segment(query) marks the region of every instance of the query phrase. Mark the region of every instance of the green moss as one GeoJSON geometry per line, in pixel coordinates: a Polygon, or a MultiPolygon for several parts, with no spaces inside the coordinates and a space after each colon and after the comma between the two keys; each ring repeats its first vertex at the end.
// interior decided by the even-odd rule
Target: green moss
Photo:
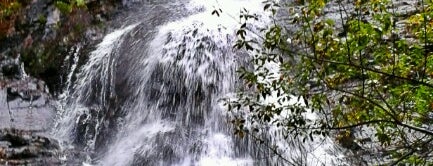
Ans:
{"type": "Polygon", "coordinates": [[[43,14],[39,15],[38,20],[39,23],[44,24],[47,22],[47,18],[43,15],[41,15],[43,14]]]}
{"type": "Polygon", "coordinates": [[[70,14],[68,13],[72,12],[73,7],[72,5],[62,1],[57,1],[56,0],[55,5],[61,12],[65,14],[70,14]]]}
{"type": "Polygon", "coordinates": [[[86,5],[85,6],[85,1],[83,0],[75,0],[76,5],[79,7],[85,7],[86,5]]]}
{"type": "Polygon", "coordinates": [[[57,0],[56,2],[55,0],[55,5],[63,14],[67,14],[71,13],[74,9],[75,8],[86,8],[86,5],[84,0],[71,0],[67,1],[63,0],[57,0]]]}
{"type": "Polygon", "coordinates": [[[6,1],[0,2],[0,19],[5,19],[11,16],[17,12],[19,11],[19,9],[23,6],[18,1],[14,0],[15,1],[6,1]]]}

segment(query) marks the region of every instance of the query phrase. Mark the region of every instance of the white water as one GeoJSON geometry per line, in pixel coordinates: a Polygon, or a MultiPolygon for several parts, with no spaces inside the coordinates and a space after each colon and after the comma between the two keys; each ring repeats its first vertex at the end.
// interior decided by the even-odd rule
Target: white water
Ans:
{"type": "MultiPolygon", "coordinates": [[[[218,99],[236,91],[236,71],[242,59],[232,47],[236,38],[236,29],[240,27],[238,16],[243,7],[266,16],[262,11],[263,7],[261,1],[243,0],[224,0],[214,1],[192,0],[184,9],[196,14],[158,26],[150,41],[143,41],[145,37],[140,35],[146,22],[130,25],[108,34],[90,55],[90,59],[81,69],[73,88],[67,91],[68,96],[63,103],[65,108],[57,127],[56,134],[71,149],[78,148],[71,146],[80,142],[86,146],[82,149],[95,157],[89,155],[86,163],[98,165],[166,165],[187,166],[192,165],[213,166],[257,165],[263,163],[273,163],[273,161],[263,162],[253,156],[251,147],[239,149],[236,145],[240,141],[235,139],[225,117],[225,111],[218,99]],[[110,128],[107,120],[118,113],[124,115],[114,122],[118,126],[118,130],[107,132],[110,128]],[[107,136],[104,131],[112,138],[108,145],[100,150],[96,150],[98,141],[107,136]],[[130,91],[124,102],[117,102],[121,92],[115,90],[121,86],[130,91]],[[224,10],[219,17],[210,14],[215,8],[224,10]],[[119,77],[125,77],[126,81],[120,84],[116,82],[119,77]],[[113,107],[112,101],[116,101],[113,107]]],[[[332,145],[329,141],[323,146],[318,143],[311,143],[307,146],[317,145],[308,157],[319,157],[315,162],[330,156],[325,151],[332,145]]],[[[282,140],[279,129],[271,127],[270,134],[277,133],[274,139],[280,147],[286,149],[285,155],[291,156],[293,152],[301,153],[282,140]]],[[[257,146],[252,143],[247,143],[246,146],[257,146]]],[[[256,23],[266,25],[263,21],[256,23]]]]}
{"type": "MultiPolygon", "coordinates": [[[[73,82],[72,81],[73,76],[78,65],[79,57],[79,52],[82,46],[77,46],[75,50],[74,48],[71,53],[69,53],[68,57],[67,55],[64,61],[68,65],[71,58],[71,54],[72,56],[72,61],[73,61],[70,67],[69,68],[70,71],[66,78],[65,84],[66,82],[64,93],[59,96],[60,99],[64,99],[71,95],[68,93],[72,91],[70,89],[71,87],[73,82]]],[[[65,67],[67,67],[66,65],[65,67]]]]}
{"type": "MultiPolygon", "coordinates": [[[[110,73],[106,71],[111,69],[113,65],[110,61],[112,52],[118,45],[121,41],[121,38],[123,34],[133,29],[134,25],[124,28],[113,32],[107,35],[94,51],[90,54],[90,58],[80,71],[77,81],[72,89],[78,90],[71,94],[69,90],[72,75],[68,75],[67,89],[63,95],[70,95],[69,98],[62,96],[65,101],[61,108],[60,119],[57,125],[58,130],[55,131],[55,135],[61,140],[65,141],[67,144],[72,142],[71,138],[74,133],[73,131],[75,126],[74,123],[79,119],[75,119],[84,113],[88,115],[88,119],[92,118],[87,107],[83,105],[84,101],[88,100],[91,95],[99,95],[98,101],[105,102],[105,91],[103,91],[99,94],[90,94],[98,91],[94,90],[91,90],[92,86],[95,82],[100,82],[104,86],[101,88],[109,88],[108,85],[112,80],[106,80],[109,78],[106,74],[110,73]]],[[[88,142],[88,143],[92,149],[93,142],[88,142]]],[[[75,57],[77,62],[79,57],[75,57]]],[[[76,67],[74,63],[74,71],[76,67]]]]}
{"type": "MultiPolygon", "coordinates": [[[[173,100],[185,100],[179,104],[187,109],[175,108],[173,120],[163,117],[160,103],[175,96],[162,94],[157,102],[149,107],[148,94],[144,93],[148,87],[139,87],[134,101],[130,104],[129,113],[126,118],[127,123],[124,127],[125,131],[117,136],[117,141],[108,151],[107,155],[100,161],[101,165],[132,165],[134,155],[140,155],[145,159],[152,158],[154,154],[160,153],[161,148],[167,148],[177,157],[176,161],[160,161],[151,164],[171,165],[236,165],[245,164],[252,161],[245,156],[240,158],[235,156],[233,138],[228,131],[219,125],[224,125],[221,114],[223,110],[217,106],[218,99],[223,95],[233,90],[235,82],[234,73],[236,69],[235,55],[231,48],[234,40],[235,28],[240,25],[229,14],[224,14],[220,17],[210,16],[211,10],[208,6],[204,6],[203,12],[188,17],[181,20],[169,23],[158,28],[159,30],[153,41],[148,44],[148,57],[136,68],[140,78],[139,84],[148,85],[153,81],[150,77],[158,66],[162,66],[161,75],[167,75],[169,81],[181,81],[176,85],[168,84],[158,87],[160,91],[164,93],[173,89],[177,91],[185,87],[191,91],[182,94],[181,99],[177,98],[173,100]],[[202,91],[207,99],[202,99],[193,91],[202,91]],[[164,145],[158,145],[161,134],[166,139],[164,145]],[[182,80],[171,78],[179,73],[181,73],[182,80]],[[199,146],[201,150],[193,150],[195,146],[199,146]],[[197,124],[194,121],[205,121],[197,124]],[[217,92],[205,92],[214,90],[217,92]],[[183,49],[183,53],[178,52],[183,49]],[[197,103],[199,99],[202,103],[197,103]]],[[[202,8],[203,6],[193,2],[191,8],[202,8]]],[[[171,160],[160,156],[155,156],[160,160],[171,160]]],[[[172,100],[172,104],[177,102],[172,100]]]]}

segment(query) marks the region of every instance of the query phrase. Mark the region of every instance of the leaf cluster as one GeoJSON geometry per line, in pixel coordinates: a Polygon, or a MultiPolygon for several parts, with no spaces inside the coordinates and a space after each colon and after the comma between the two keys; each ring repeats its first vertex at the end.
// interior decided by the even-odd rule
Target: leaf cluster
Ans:
{"type": "MultiPolygon", "coordinates": [[[[243,123],[236,123],[239,131],[249,126],[267,126],[273,123],[293,135],[313,139],[333,133],[349,133],[350,140],[364,140],[366,136],[358,132],[362,129],[372,130],[372,144],[377,149],[365,149],[370,152],[379,153],[387,152],[391,160],[381,160],[380,163],[395,164],[399,163],[422,164],[433,162],[431,150],[424,147],[430,145],[433,138],[433,130],[431,126],[433,119],[433,43],[433,7],[432,2],[425,1],[418,6],[416,13],[408,17],[402,17],[396,11],[395,2],[387,0],[375,0],[371,1],[355,0],[346,5],[336,1],[317,0],[319,1],[301,1],[283,6],[276,2],[266,1],[263,9],[271,12],[275,20],[261,32],[263,40],[253,42],[246,40],[247,23],[243,23],[237,32],[239,39],[234,48],[247,50],[252,56],[253,70],[240,69],[240,77],[249,88],[240,90],[236,101],[227,101],[230,111],[236,112],[237,118],[243,123]],[[275,21],[277,10],[290,9],[291,21],[275,21]],[[331,5],[339,7],[339,18],[331,18],[326,16],[325,8],[331,5]],[[307,114],[314,114],[317,118],[308,118],[307,114]],[[408,22],[402,27],[396,25],[402,22],[408,22]]],[[[260,127],[256,127],[254,131],[260,132],[260,127]]]]}
{"type": "Polygon", "coordinates": [[[86,6],[85,0],[56,0],[55,3],[55,5],[62,13],[67,14],[71,13],[72,12],[74,8],[85,8],[86,6]]]}

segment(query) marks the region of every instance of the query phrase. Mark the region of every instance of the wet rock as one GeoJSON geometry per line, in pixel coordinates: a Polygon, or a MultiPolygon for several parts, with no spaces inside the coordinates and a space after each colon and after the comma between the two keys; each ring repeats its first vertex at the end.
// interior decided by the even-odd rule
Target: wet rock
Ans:
{"type": "Polygon", "coordinates": [[[46,89],[44,82],[40,80],[26,76],[21,71],[10,74],[14,77],[0,77],[0,153],[0,165],[61,165],[59,142],[44,135],[52,128],[53,122],[55,115],[55,108],[52,100],[46,89]]]}
{"type": "Polygon", "coordinates": [[[19,72],[19,66],[15,64],[6,64],[8,65],[3,65],[1,68],[1,72],[5,77],[12,78],[16,76],[19,72]]]}
{"type": "Polygon", "coordinates": [[[3,85],[0,89],[0,128],[14,128],[28,130],[32,130],[45,131],[51,128],[56,113],[53,101],[47,93],[44,82],[33,78],[25,78],[21,80],[2,80],[3,85]]]}
{"type": "MultiPolygon", "coordinates": [[[[52,96],[60,93],[65,83],[61,76],[68,72],[69,68],[65,69],[65,60],[70,50],[79,45],[84,47],[76,50],[81,59],[86,59],[87,52],[95,42],[103,37],[105,30],[104,24],[114,17],[121,2],[113,0],[85,0],[86,8],[75,8],[69,13],[62,13],[56,6],[54,0],[31,0],[24,4],[13,20],[8,20],[7,28],[8,36],[0,35],[0,165],[59,165],[58,143],[44,135],[53,127],[56,114],[55,101],[52,96]]],[[[89,117],[81,116],[77,126],[78,133],[87,135],[81,140],[76,140],[84,145],[90,140],[94,140],[96,121],[90,120],[90,116],[101,117],[98,113],[103,111],[90,110],[89,117]]],[[[62,153],[79,158],[84,158],[80,148],[79,150],[62,153]]],[[[115,123],[111,123],[105,128],[107,134],[115,123]]],[[[98,140],[97,144],[107,142],[98,140]]],[[[0,22],[0,31],[3,26],[0,22]]],[[[82,165],[73,163],[72,165],[82,165]]]]}
{"type": "Polygon", "coordinates": [[[31,131],[20,130],[14,129],[0,129],[0,165],[61,165],[60,154],[60,148],[59,144],[56,140],[48,138],[44,136],[40,135],[36,135],[31,131]]]}
{"type": "Polygon", "coordinates": [[[79,148],[83,148],[87,145],[96,137],[97,131],[96,131],[98,123],[97,120],[98,114],[101,110],[97,108],[90,108],[89,110],[85,110],[86,113],[81,115],[77,120],[77,123],[75,129],[76,139],[74,140],[74,144],[79,148]]]}

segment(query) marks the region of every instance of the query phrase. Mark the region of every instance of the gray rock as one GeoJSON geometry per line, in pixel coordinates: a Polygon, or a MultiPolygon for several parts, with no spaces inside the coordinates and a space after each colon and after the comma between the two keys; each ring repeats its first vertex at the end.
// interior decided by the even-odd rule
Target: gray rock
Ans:
{"type": "Polygon", "coordinates": [[[25,130],[40,131],[46,131],[51,128],[54,120],[56,111],[50,99],[51,97],[46,93],[44,84],[42,81],[30,78],[27,78],[22,80],[7,80],[3,81],[4,85],[0,89],[0,128],[13,128],[25,130]]]}
{"type": "Polygon", "coordinates": [[[13,129],[0,129],[0,165],[61,165],[60,154],[61,156],[59,143],[56,140],[45,137],[41,135],[38,135],[33,132],[29,131],[13,129]]]}
{"type": "Polygon", "coordinates": [[[62,161],[60,159],[61,150],[58,142],[46,136],[47,132],[52,128],[56,112],[53,101],[43,81],[27,76],[17,61],[13,59],[6,58],[0,61],[0,151],[0,165],[60,165],[62,161]]]}

